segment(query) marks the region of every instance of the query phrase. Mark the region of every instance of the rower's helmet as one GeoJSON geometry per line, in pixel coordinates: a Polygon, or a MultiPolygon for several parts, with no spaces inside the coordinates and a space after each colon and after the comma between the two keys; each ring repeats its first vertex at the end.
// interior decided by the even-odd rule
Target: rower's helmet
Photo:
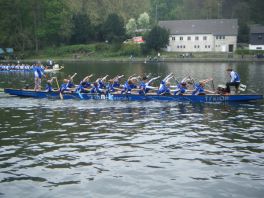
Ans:
{"type": "Polygon", "coordinates": [[[148,79],[147,76],[145,76],[141,79],[146,80],[148,79]]]}

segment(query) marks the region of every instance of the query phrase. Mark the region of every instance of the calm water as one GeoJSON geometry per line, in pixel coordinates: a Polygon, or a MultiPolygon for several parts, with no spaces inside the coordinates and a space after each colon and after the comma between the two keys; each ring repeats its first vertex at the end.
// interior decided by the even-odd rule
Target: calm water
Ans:
{"type": "MultiPolygon", "coordinates": [[[[138,197],[142,198],[153,197],[213,197],[262,198],[264,193],[264,101],[254,103],[213,105],[205,104],[150,102],[77,101],[72,100],[64,101],[58,100],[54,101],[11,97],[0,92],[0,197],[61,197],[65,198],[78,197],[138,197]]],[[[155,75],[165,75],[173,71],[179,79],[188,74],[198,79],[213,77],[215,86],[224,82],[228,79],[225,70],[229,65],[218,63],[180,63],[160,64],[76,63],[64,63],[65,71],[51,75],[56,76],[60,79],[77,71],[76,82],[89,73],[93,73],[97,76],[123,74],[127,76],[135,73],[139,74],[148,73],[155,75]]],[[[248,92],[264,94],[264,85],[262,81],[264,74],[264,64],[252,64],[235,64],[231,65],[241,74],[243,83],[248,85],[248,92]]],[[[32,84],[32,73],[0,73],[0,87],[20,87],[26,84],[32,84]]]]}

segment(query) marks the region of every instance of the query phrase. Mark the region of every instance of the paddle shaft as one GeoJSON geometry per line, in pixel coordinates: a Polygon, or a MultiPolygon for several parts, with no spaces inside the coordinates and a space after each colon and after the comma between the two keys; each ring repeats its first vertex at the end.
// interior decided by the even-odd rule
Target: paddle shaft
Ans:
{"type": "Polygon", "coordinates": [[[58,89],[60,96],[61,100],[63,100],[63,96],[60,90],[59,84],[57,78],[55,78],[58,89]]]}

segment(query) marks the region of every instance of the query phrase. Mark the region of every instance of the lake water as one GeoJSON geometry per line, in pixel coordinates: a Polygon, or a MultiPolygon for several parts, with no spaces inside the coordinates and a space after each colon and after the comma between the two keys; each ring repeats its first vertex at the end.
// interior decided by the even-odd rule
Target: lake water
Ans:
{"type": "MultiPolygon", "coordinates": [[[[264,101],[239,104],[205,104],[154,102],[137,102],[56,100],[17,98],[0,93],[0,197],[56,197],[70,198],[75,197],[111,197],[115,198],[132,197],[146,198],[159,197],[173,197],[204,198],[209,197],[262,198],[264,193],[264,101]]],[[[140,74],[165,75],[172,71],[179,80],[187,75],[192,75],[195,79],[214,78],[214,85],[225,83],[228,78],[225,69],[230,66],[226,63],[165,63],[155,64],[109,63],[81,63],[64,63],[65,69],[61,72],[49,76],[57,76],[61,81],[65,76],[79,73],[74,79],[77,83],[86,75],[92,73],[97,77],[121,74],[128,76],[134,73],[140,74]]],[[[235,63],[231,66],[240,73],[243,84],[248,85],[247,92],[264,94],[263,78],[264,74],[264,63],[235,63]]],[[[33,73],[15,72],[13,73],[0,73],[0,87],[22,87],[26,84],[33,84],[33,73]]]]}

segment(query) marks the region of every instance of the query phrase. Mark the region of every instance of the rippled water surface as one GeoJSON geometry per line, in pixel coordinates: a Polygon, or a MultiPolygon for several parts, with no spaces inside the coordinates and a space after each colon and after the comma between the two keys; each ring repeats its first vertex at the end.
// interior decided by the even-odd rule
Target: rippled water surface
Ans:
{"type": "MultiPolygon", "coordinates": [[[[138,197],[213,197],[262,198],[264,193],[264,120],[263,115],[264,105],[263,101],[255,103],[213,105],[209,104],[150,102],[132,102],[56,100],[20,98],[10,97],[0,92],[0,197],[138,197]]],[[[203,78],[206,74],[200,70],[207,70],[210,65],[201,65],[197,68],[187,64],[176,65],[131,65],[123,69],[122,65],[116,65],[111,68],[122,69],[124,73],[144,71],[161,74],[184,68],[196,74],[197,78],[203,78]]],[[[251,90],[264,94],[264,84],[259,81],[263,78],[264,70],[264,65],[242,65],[240,72],[251,90]]],[[[211,65],[214,69],[208,71],[217,83],[226,78],[221,72],[226,65],[211,65]]],[[[15,74],[0,74],[2,85],[8,85],[13,83],[15,74]]],[[[31,75],[19,74],[17,79],[24,83],[30,82],[31,75]]],[[[62,77],[73,72],[73,66],[67,66],[64,72],[56,75],[62,77]]],[[[75,63],[74,68],[84,75],[84,66],[75,63]]],[[[92,65],[89,72],[97,72],[96,65],[92,65]]],[[[110,68],[106,65],[98,65],[99,68],[110,68]]],[[[118,73],[115,69],[109,70],[110,73],[118,73]]]]}

